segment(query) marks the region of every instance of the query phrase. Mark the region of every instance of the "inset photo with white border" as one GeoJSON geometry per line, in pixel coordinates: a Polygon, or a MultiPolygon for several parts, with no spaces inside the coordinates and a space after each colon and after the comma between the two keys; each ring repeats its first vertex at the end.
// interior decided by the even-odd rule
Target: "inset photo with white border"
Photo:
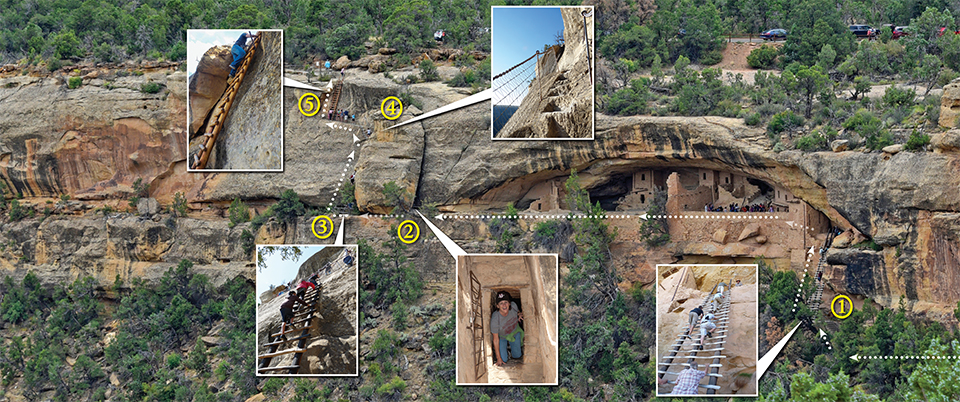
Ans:
{"type": "Polygon", "coordinates": [[[758,327],[758,268],[757,264],[699,265],[668,265],[657,265],[657,325],[657,396],[690,396],[757,397],[758,327]]]}
{"type": "Polygon", "coordinates": [[[356,245],[337,246],[325,245],[257,245],[257,273],[256,277],[257,311],[256,372],[258,376],[357,376],[359,371],[358,316],[358,254],[356,245]]]}
{"type": "Polygon", "coordinates": [[[456,320],[456,373],[458,385],[558,385],[558,258],[556,254],[474,254],[457,257],[456,320]]]}
{"type": "Polygon", "coordinates": [[[221,171],[250,171],[283,172],[283,30],[187,30],[187,61],[188,86],[187,101],[187,163],[188,171],[198,172],[221,171]]]}
{"type": "Polygon", "coordinates": [[[595,54],[594,6],[493,6],[491,12],[492,23],[491,36],[491,86],[492,92],[491,137],[495,140],[593,140],[595,130],[595,54]]]}

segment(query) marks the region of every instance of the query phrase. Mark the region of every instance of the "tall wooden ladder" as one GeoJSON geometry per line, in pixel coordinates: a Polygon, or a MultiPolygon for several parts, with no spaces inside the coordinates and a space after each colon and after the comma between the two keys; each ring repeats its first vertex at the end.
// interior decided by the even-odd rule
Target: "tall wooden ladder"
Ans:
{"type": "Polygon", "coordinates": [[[658,378],[673,377],[666,385],[675,385],[679,370],[671,371],[672,366],[689,367],[688,360],[693,359],[698,360],[702,359],[711,361],[708,365],[710,371],[707,375],[708,384],[699,384],[699,388],[706,389],[706,394],[714,394],[721,388],[717,384],[717,379],[722,378],[718,371],[722,366],[721,359],[725,359],[724,348],[728,334],[728,327],[730,316],[731,291],[728,286],[724,286],[722,301],[714,310],[710,302],[718,288],[716,285],[700,306],[706,310],[704,316],[708,313],[714,314],[717,327],[712,331],[713,335],[705,341],[701,349],[699,343],[699,331],[701,320],[695,323],[692,331],[688,334],[684,331],[677,335],[675,342],[671,346],[670,354],[664,357],[658,367],[658,378]]]}
{"type": "Polygon", "coordinates": [[[228,85],[224,93],[221,97],[210,118],[207,126],[210,130],[204,133],[205,140],[200,145],[198,152],[194,153],[194,158],[190,165],[192,169],[204,169],[212,153],[213,147],[222,128],[249,67],[260,45],[262,36],[262,32],[258,32],[253,41],[239,68],[237,69],[234,77],[229,79],[228,85]]]}
{"type": "Polygon", "coordinates": [[[271,342],[264,345],[269,348],[268,353],[258,356],[260,363],[258,367],[258,374],[264,374],[286,370],[288,374],[297,374],[301,365],[300,362],[305,351],[307,343],[311,337],[310,331],[317,324],[313,321],[317,316],[318,309],[321,296],[321,288],[307,290],[304,300],[309,304],[299,306],[286,330],[270,335],[271,342]],[[289,354],[294,354],[294,359],[292,364],[285,366],[270,366],[273,358],[289,354]],[[277,351],[281,346],[294,341],[298,342],[295,347],[277,351]],[[300,332],[295,338],[284,339],[286,334],[290,334],[295,332],[300,332]],[[301,327],[295,326],[302,323],[301,327]]]}

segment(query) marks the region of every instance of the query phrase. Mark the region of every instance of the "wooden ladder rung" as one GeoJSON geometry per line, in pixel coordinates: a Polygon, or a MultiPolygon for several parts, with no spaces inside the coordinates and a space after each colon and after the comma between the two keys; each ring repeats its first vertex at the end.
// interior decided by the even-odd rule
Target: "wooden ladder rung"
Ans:
{"type": "Polygon", "coordinates": [[[310,325],[298,328],[290,329],[284,332],[280,333],[272,334],[271,337],[275,337],[283,335],[301,330],[307,329],[314,328],[315,324],[310,324],[310,325]]]}
{"type": "Polygon", "coordinates": [[[289,349],[281,351],[258,356],[258,359],[272,358],[278,356],[294,353],[299,353],[304,352],[308,349],[289,349]]]}
{"type": "Polygon", "coordinates": [[[295,369],[299,369],[300,365],[294,365],[290,366],[280,366],[274,367],[258,368],[258,371],[262,372],[267,371],[275,371],[282,370],[295,369]]]}
{"type": "Polygon", "coordinates": [[[277,345],[281,345],[281,344],[302,339],[306,339],[311,337],[311,335],[303,335],[298,337],[292,338],[285,340],[278,341],[267,343],[261,346],[265,347],[277,345]]]}

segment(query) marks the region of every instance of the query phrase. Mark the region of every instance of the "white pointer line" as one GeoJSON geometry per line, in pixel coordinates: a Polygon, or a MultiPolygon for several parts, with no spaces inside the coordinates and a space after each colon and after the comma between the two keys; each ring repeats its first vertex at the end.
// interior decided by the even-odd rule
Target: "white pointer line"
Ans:
{"type": "Polygon", "coordinates": [[[456,259],[460,256],[465,255],[467,253],[452,240],[440,230],[418,211],[416,211],[430,229],[446,248],[451,255],[456,259]]]}
{"type": "Polygon", "coordinates": [[[412,119],[387,128],[388,130],[421,120],[474,104],[491,99],[492,93],[492,89],[488,89],[481,92],[439,108],[423,114],[412,119]]]}
{"type": "Polygon", "coordinates": [[[758,361],[758,372],[757,379],[761,378],[775,359],[786,345],[789,340],[800,326],[799,322],[794,328],[758,361]]]}
{"type": "Polygon", "coordinates": [[[283,85],[288,87],[292,87],[318,91],[322,91],[322,89],[306,84],[300,82],[289,78],[284,77],[283,81],[283,85]]]}

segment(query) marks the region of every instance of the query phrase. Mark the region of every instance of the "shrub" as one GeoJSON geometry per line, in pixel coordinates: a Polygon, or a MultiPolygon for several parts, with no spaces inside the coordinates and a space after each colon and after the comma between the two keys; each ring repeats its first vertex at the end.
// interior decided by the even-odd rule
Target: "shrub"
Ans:
{"type": "Polygon", "coordinates": [[[804,123],[804,119],[790,110],[789,110],[775,114],[768,125],[768,132],[771,136],[802,126],[804,123]]]}
{"type": "Polygon", "coordinates": [[[930,139],[929,135],[920,132],[916,130],[913,130],[906,143],[903,148],[910,151],[914,151],[923,150],[930,143],[930,139]]]}
{"type": "Polygon", "coordinates": [[[776,64],[776,59],[779,54],[779,49],[773,46],[763,45],[759,48],[755,49],[748,55],[747,60],[750,67],[760,69],[768,69],[773,68],[776,64]]]}
{"type": "Polygon", "coordinates": [[[756,126],[760,124],[761,122],[761,115],[759,112],[755,112],[750,114],[744,119],[744,123],[750,126],[756,126]]]}
{"type": "Polygon", "coordinates": [[[399,97],[404,105],[412,105],[417,107],[417,108],[422,110],[423,106],[422,102],[416,99],[408,92],[400,92],[399,97]]]}
{"type": "Polygon", "coordinates": [[[187,208],[187,202],[183,193],[181,192],[175,192],[172,208],[173,212],[177,215],[181,217],[186,217],[188,209],[187,208]]]}
{"type": "Polygon", "coordinates": [[[138,203],[141,198],[147,195],[148,191],[148,185],[144,184],[142,178],[138,177],[133,183],[132,187],[133,191],[128,203],[131,208],[137,208],[138,203]]]}
{"type": "Polygon", "coordinates": [[[818,131],[814,131],[797,139],[795,144],[796,148],[805,151],[809,151],[826,150],[828,143],[827,137],[818,131]]]}
{"type": "Polygon", "coordinates": [[[79,88],[82,84],[82,78],[80,77],[70,77],[68,80],[68,88],[70,89],[74,89],[79,88]]]}
{"type": "Polygon", "coordinates": [[[228,226],[231,228],[239,224],[249,221],[249,209],[239,198],[235,198],[228,209],[228,211],[230,222],[228,226]]]}
{"type": "Polygon", "coordinates": [[[429,59],[424,59],[419,65],[421,79],[425,82],[438,80],[439,76],[436,65],[429,59]]]}
{"type": "Polygon", "coordinates": [[[842,123],[845,129],[856,131],[861,137],[865,139],[865,144],[867,148],[876,150],[892,144],[893,140],[892,135],[886,130],[882,128],[882,121],[871,112],[861,108],[852,116],[842,123]]]}
{"type": "Polygon", "coordinates": [[[572,232],[572,227],[568,221],[551,220],[538,223],[535,228],[533,241],[543,247],[553,250],[564,243],[572,232]]]}
{"type": "Polygon", "coordinates": [[[399,331],[403,331],[406,327],[406,324],[408,312],[407,306],[401,301],[397,301],[391,306],[391,310],[393,321],[393,328],[399,331]]]}
{"type": "Polygon", "coordinates": [[[632,80],[630,85],[619,90],[610,95],[604,96],[606,113],[613,115],[635,115],[647,113],[648,109],[648,105],[651,99],[651,94],[649,90],[650,80],[646,78],[639,78],[641,79],[632,80]]]}
{"type": "Polygon", "coordinates": [[[293,189],[289,189],[281,193],[279,201],[271,207],[272,212],[277,216],[279,220],[291,223],[296,221],[297,218],[304,215],[306,211],[304,206],[300,200],[298,195],[293,189]]]}
{"type": "Polygon", "coordinates": [[[251,255],[251,254],[255,248],[255,238],[252,232],[246,229],[244,229],[241,234],[241,246],[243,251],[245,255],[251,255]]]}
{"type": "MultiPolygon", "coordinates": [[[[52,56],[52,57],[48,59],[46,65],[48,70],[52,72],[58,70],[62,67],[62,63],[58,57],[54,56],[52,56]]],[[[24,73],[28,70],[24,69],[24,73]]]]}
{"type": "Polygon", "coordinates": [[[262,392],[267,395],[276,396],[278,391],[286,384],[286,380],[279,378],[269,378],[265,383],[262,388],[262,392]]]}
{"type": "Polygon", "coordinates": [[[142,93],[153,94],[158,93],[162,87],[159,83],[153,82],[142,83],[140,89],[142,93]]]}
{"type": "Polygon", "coordinates": [[[721,100],[716,106],[709,114],[722,116],[727,117],[737,117],[741,110],[741,105],[738,103],[731,100],[721,100]]]}
{"type": "Polygon", "coordinates": [[[720,63],[722,60],[722,54],[719,50],[715,50],[707,53],[700,58],[700,63],[704,65],[714,65],[720,63]]]}
{"type": "Polygon", "coordinates": [[[18,221],[28,216],[27,210],[20,204],[17,199],[12,200],[10,205],[9,216],[11,221],[18,221]]]}
{"type": "Polygon", "coordinates": [[[882,99],[884,105],[891,107],[898,107],[911,106],[913,105],[916,94],[914,90],[910,89],[899,88],[895,86],[892,86],[887,88],[882,99]]]}

